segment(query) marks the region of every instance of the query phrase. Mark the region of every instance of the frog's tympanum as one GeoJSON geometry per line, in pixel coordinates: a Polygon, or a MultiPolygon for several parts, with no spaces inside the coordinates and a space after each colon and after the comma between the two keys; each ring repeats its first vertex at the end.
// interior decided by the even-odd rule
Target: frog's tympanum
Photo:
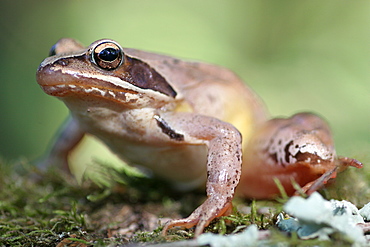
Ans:
{"type": "Polygon", "coordinates": [[[269,120],[268,115],[262,102],[256,94],[249,88],[230,70],[218,66],[197,62],[190,62],[167,56],[132,49],[122,48],[117,42],[108,39],[98,40],[86,48],[73,39],[61,39],[53,47],[48,58],[43,61],[37,70],[37,81],[45,92],[62,100],[71,111],[71,118],[54,145],[48,158],[50,165],[61,161],[68,170],[68,154],[81,140],[86,133],[93,135],[103,141],[116,155],[129,164],[137,164],[147,167],[157,176],[171,182],[174,188],[188,190],[206,186],[207,199],[188,218],[169,221],[164,228],[164,233],[170,228],[176,226],[192,227],[196,225],[195,236],[201,234],[203,230],[214,218],[230,213],[231,203],[235,193],[245,197],[259,199],[276,197],[280,193],[274,180],[278,179],[289,195],[294,194],[293,181],[301,186],[305,192],[311,193],[321,187],[341,169],[348,166],[362,167],[361,163],[353,159],[337,157],[328,125],[319,116],[309,113],[300,113],[286,119],[281,118],[269,120]]]}

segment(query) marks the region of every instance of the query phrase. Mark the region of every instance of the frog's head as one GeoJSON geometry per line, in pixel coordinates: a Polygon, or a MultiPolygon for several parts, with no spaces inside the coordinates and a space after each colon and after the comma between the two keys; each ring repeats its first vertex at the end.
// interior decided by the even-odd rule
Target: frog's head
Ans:
{"type": "Polygon", "coordinates": [[[50,52],[50,56],[45,59],[40,65],[37,72],[37,81],[42,88],[47,94],[58,97],[64,101],[73,100],[88,101],[96,103],[98,101],[106,101],[115,102],[129,108],[136,108],[164,104],[172,99],[176,97],[176,92],[170,85],[163,76],[145,62],[137,58],[128,56],[117,42],[108,39],[98,40],[86,48],[73,39],[64,38],[58,41],[53,47],[50,52]]]}

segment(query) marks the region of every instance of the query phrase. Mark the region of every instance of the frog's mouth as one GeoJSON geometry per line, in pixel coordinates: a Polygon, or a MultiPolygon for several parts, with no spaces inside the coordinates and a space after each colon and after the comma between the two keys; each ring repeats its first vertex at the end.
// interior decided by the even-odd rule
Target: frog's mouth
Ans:
{"type": "Polygon", "coordinates": [[[49,95],[57,97],[78,96],[89,96],[101,98],[117,102],[134,103],[137,99],[141,97],[139,92],[129,89],[117,86],[104,81],[89,78],[75,74],[66,73],[66,71],[62,71],[51,66],[46,66],[44,67],[40,67],[37,72],[37,81],[43,91],[49,95]]]}
{"type": "Polygon", "coordinates": [[[74,94],[77,95],[96,96],[96,97],[108,99],[118,101],[122,101],[122,98],[126,98],[127,93],[133,94],[132,93],[136,94],[136,92],[130,92],[122,90],[113,90],[105,88],[106,87],[89,86],[77,84],[53,84],[51,85],[40,85],[44,92],[52,96],[61,97],[69,96],[74,94]]]}

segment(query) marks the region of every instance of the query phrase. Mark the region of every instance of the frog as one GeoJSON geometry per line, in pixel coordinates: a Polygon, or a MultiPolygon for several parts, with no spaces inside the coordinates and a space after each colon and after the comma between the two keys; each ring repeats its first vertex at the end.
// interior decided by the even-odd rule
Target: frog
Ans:
{"type": "Polygon", "coordinates": [[[220,66],[202,62],[185,60],[165,55],[123,47],[116,41],[109,39],[98,40],[86,47],[74,39],[62,38],[52,47],[48,57],[41,62],[36,74],[37,82],[45,93],[61,100],[68,108],[71,116],[53,145],[47,159],[47,165],[57,165],[69,172],[68,156],[86,135],[93,135],[105,143],[112,152],[129,165],[146,167],[156,176],[169,182],[174,190],[189,191],[205,187],[207,199],[185,219],[174,219],[164,224],[163,233],[176,226],[189,228],[195,227],[194,237],[200,236],[213,219],[231,213],[232,201],[235,195],[256,199],[271,199],[279,195],[278,179],[288,195],[296,193],[294,182],[302,187],[302,191],[309,194],[321,188],[339,172],[349,166],[362,167],[362,163],[352,158],[337,156],[328,124],[324,119],[315,114],[307,112],[299,113],[287,118],[271,118],[261,98],[232,71],[220,66]]]}

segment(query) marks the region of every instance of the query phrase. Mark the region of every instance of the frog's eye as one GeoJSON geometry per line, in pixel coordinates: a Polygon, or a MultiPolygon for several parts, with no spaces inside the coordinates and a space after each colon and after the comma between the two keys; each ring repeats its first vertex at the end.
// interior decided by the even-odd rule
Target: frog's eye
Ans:
{"type": "Polygon", "coordinates": [[[56,44],[54,44],[51,48],[49,52],[49,56],[53,56],[56,55],[56,44]]]}
{"type": "Polygon", "coordinates": [[[106,70],[113,70],[120,66],[122,64],[123,60],[123,54],[122,50],[119,45],[113,42],[109,41],[110,42],[105,42],[97,44],[92,50],[91,55],[91,61],[99,67],[106,70]]]}

